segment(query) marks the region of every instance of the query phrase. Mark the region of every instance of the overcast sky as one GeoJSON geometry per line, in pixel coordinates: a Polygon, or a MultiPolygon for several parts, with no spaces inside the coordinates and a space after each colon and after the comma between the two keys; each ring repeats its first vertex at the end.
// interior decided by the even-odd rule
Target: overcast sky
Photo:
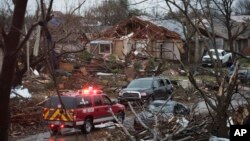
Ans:
{"type": "MultiPolygon", "coordinates": [[[[129,0],[130,3],[132,8],[136,8],[140,10],[145,11],[152,12],[153,10],[162,11],[163,11],[163,8],[167,6],[166,5],[165,0],[129,0]]],[[[66,12],[66,8],[66,4],[69,6],[67,6],[68,8],[72,7],[75,7],[78,3],[80,1],[80,2],[85,0],[55,0],[54,0],[53,9],[55,11],[59,11],[66,12]]],[[[89,7],[92,7],[97,5],[101,3],[105,0],[86,0],[86,1],[84,4],[82,9],[83,11],[89,9],[89,7]]],[[[36,0],[29,0],[29,1],[27,9],[30,13],[34,12],[36,8],[36,0]]],[[[46,0],[44,1],[49,1],[47,0],[46,0]]]]}

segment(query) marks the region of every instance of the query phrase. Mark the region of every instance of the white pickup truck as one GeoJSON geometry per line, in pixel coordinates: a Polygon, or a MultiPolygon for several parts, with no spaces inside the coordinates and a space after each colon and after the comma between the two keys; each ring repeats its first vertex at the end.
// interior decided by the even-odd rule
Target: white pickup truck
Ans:
{"type": "MultiPolygon", "coordinates": [[[[229,53],[224,50],[220,49],[217,49],[219,58],[219,61],[223,64],[221,65],[232,63],[232,53],[229,53]]],[[[202,58],[202,65],[211,66],[213,65],[212,61],[207,51],[204,56],[202,58]]],[[[209,51],[211,54],[214,60],[218,62],[217,59],[215,51],[215,49],[210,49],[209,51]]]]}

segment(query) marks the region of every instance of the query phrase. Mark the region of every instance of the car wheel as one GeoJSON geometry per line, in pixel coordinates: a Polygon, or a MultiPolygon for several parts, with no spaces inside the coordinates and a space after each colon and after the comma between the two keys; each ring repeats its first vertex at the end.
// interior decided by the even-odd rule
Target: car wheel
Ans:
{"type": "MultiPolygon", "coordinates": [[[[124,120],[125,116],[124,118],[124,114],[125,113],[121,112],[116,115],[116,116],[119,122],[123,124],[124,120]]],[[[116,123],[117,123],[116,119],[115,122],[116,123]]]]}
{"type": "Polygon", "coordinates": [[[93,123],[91,119],[89,117],[87,120],[86,118],[84,125],[82,127],[82,131],[85,133],[90,133],[94,126],[93,127],[93,123]]]}

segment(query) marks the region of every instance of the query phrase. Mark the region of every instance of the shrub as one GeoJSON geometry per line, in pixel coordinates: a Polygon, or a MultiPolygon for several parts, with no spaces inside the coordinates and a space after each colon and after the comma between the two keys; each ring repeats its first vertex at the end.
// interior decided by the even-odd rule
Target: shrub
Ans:
{"type": "Polygon", "coordinates": [[[83,51],[80,55],[79,57],[84,60],[89,61],[91,61],[92,57],[93,59],[93,54],[92,54],[87,51],[83,51]]]}

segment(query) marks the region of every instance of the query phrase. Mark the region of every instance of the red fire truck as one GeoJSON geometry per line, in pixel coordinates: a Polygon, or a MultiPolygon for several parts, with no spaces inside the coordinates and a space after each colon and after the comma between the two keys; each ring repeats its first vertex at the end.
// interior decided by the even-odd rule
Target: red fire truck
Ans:
{"type": "Polygon", "coordinates": [[[90,88],[64,94],[60,96],[51,96],[45,103],[43,111],[43,118],[47,124],[48,123],[53,135],[56,134],[63,128],[68,127],[76,128],[80,128],[83,132],[88,133],[94,128],[94,125],[110,121],[114,121],[114,114],[121,123],[122,123],[125,117],[125,109],[124,105],[120,104],[115,101],[111,101],[111,99],[105,94],[102,91],[94,89],[93,87],[88,87],[90,88]]]}

